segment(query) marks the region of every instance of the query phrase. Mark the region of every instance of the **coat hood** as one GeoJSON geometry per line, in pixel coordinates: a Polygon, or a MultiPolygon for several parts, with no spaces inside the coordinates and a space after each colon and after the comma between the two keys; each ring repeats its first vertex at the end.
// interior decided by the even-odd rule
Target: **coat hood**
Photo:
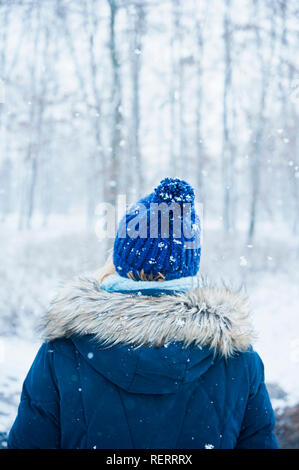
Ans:
{"type": "Polygon", "coordinates": [[[184,293],[164,294],[158,297],[143,295],[104,291],[100,286],[95,277],[87,276],[65,285],[51,304],[42,324],[44,338],[49,341],[61,338],[71,338],[77,349],[93,368],[120,387],[135,393],[174,393],[182,382],[191,382],[199,378],[213,363],[217,355],[227,358],[235,353],[249,350],[253,337],[253,331],[249,317],[247,298],[241,292],[234,292],[225,287],[214,287],[201,280],[201,287],[184,293]]]}

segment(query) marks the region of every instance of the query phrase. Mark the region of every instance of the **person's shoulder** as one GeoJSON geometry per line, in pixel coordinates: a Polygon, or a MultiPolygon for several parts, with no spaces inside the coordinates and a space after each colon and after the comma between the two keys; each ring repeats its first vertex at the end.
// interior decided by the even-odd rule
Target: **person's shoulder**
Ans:
{"type": "Polygon", "coordinates": [[[43,397],[44,392],[49,386],[49,385],[53,379],[56,383],[56,371],[60,364],[65,364],[67,358],[74,360],[74,347],[70,338],[61,338],[50,341],[46,341],[41,344],[37,352],[25,382],[29,390],[34,388],[35,396],[43,397]]]}
{"type": "Polygon", "coordinates": [[[41,349],[44,349],[44,352],[49,354],[58,355],[73,356],[74,346],[71,336],[70,338],[62,337],[63,338],[58,338],[48,341],[46,341],[42,344],[41,349]]]}
{"type": "Polygon", "coordinates": [[[257,370],[262,370],[263,368],[263,363],[261,358],[257,351],[251,346],[245,351],[240,353],[239,353],[247,364],[250,369],[257,370]]]}
{"type": "Polygon", "coordinates": [[[236,359],[241,362],[243,367],[247,372],[249,380],[254,393],[255,390],[264,379],[264,367],[263,362],[260,356],[257,351],[256,352],[251,345],[246,351],[240,352],[236,355],[236,359]]]}

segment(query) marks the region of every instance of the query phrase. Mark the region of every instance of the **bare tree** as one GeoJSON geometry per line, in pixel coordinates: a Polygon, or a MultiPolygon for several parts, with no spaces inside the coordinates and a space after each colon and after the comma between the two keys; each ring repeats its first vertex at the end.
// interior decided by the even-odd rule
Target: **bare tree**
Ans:
{"type": "Polygon", "coordinates": [[[254,127],[255,129],[251,145],[250,160],[251,196],[249,218],[249,223],[247,239],[248,243],[251,244],[254,236],[257,217],[257,211],[260,193],[261,165],[263,139],[265,135],[266,111],[267,98],[269,90],[269,81],[271,76],[270,72],[271,68],[274,50],[275,38],[274,29],[272,29],[271,42],[271,53],[268,60],[265,59],[263,49],[263,44],[261,36],[261,26],[259,23],[259,16],[260,6],[257,0],[252,0],[253,4],[253,12],[254,18],[257,23],[255,30],[255,36],[256,52],[260,66],[261,83],[258,109],[254,127]]]}
{"type": "Polygon", "coordinates": [[[224,74],[223,97],[223,112],[222,117],[223,127],[222,150],[222,173],[223,195],[223,222],[224,230],[227,232],[232,229],[233,222],[232,221],[232,196],[234,169],[233,164],[234,155],[231,139],[231,132],[230,128],[231,122],[231,100],[228,99],[231,98],[232,76],[232,48],[233,28],[230,16],[231,12],[231,0],[225,0],[225,8],[223,22],[224,56],[224,74]]]}
{"type": "Polygon", "coordinates": [[[101,122],[102,116],[102,96],[100,90],[99,79],[99,75],[102,70],[101,62],[97,59],[97,35],[100,28],[100,21],[97,0],[85,0],[78,4],[78,9],[76,12],[81,18],[83,26],[84,40],[87,46],[87,67],[82,67],[75,44],[75,39],[74,34],[70,25],[72,12],[68,7],[64,8],[58,0],[56,9],[68,48],[74,65],[76,76],[79,86],[80,94],[88,124],[91,130],[94,141],[92,149],[89,153],[87,171],[87,226],[90,227],[94,219],[96,203],[100,198],[104,197],[104,184],[100,185],[100,176],[105,180],[107,170],[104,164],[105,161],[103,148],[101,122]]]}
{"type": "Polygon", "coordinates": [[[35,125],[37,125],[40,132],[41,124],[40,119],[42,119],[43,113],[42,103],[37,100],[38,92],[38,61],[40,57],[38,53],[39,49],[41,32],[41,6],[36,3],[32,5],[29,15],[29,20],[34,31],[33,48],[32,56],[30,58],[30,87],[31,95],[29,103],[29,113],[28,120],[29,136],[28,143],[24,158],[23,196],[20,201],[21,205],[20,209],[19,228],[22,229],[25,223],[28,229],[31,225],[31,219],[33,214],[35,199],[35,193],[37,180],[39,151],[39,146],[36,139],[40,139],[40,134],[35,132],[35,125]]]}
{"type": "Polygon", "coordinates": [[[89,188],[88,193],[88,208],[87,215],[88,225],[90,226],[94,218],[96,201],[98,197],[103,195],[103,190],[100,194],[99,187],[99,176],[104,174],[102,142],[101,121],[100,119],[102,111],[102,98],[98,81],[99,79],[99,63],[96,57],[96,37],[100,26],[98,18],[96,13],[97,9],[97,4],[96,0],[86,1],[85,3],[85,5],[87,14],[85,24],[86,33],[88,40],[88,54],[93,105],[92,125],[95,141],[95,150],[91,152],[90,159],[88,185],[89,188]]]}
{"type": "Polygon", "coordinates": [[[141,111],[140,102],[140,81],[142,54],[142,38],[145,33],[145,10],[142,4],[139,3],[133,6],[133,12],[129,13],[132,24],[131,29],[131,52],[130,59],[131,63],[132,85],[132,108],[131,106],[132,120],[131,143],[130,150],[131,152],[130,157],[134,170],[136,167],[136,178],[132,178],[132,172],[130,169],[127,180],[129,188],[135,188],[133,195],[139,197],[144,186],[144,177],[142,169],[142,156],[140,138],[141,111]]]}
{"type": "Polygon", "coordinates": [[[294,101],[292,95],[292,84],[295,77],[293,64],[289,59],[289,45],[288,16],[289,10],[288,3],[284,0],[280,0],[279,5],[281,20],[280,48],[279,69],[280,73],[279,84],[279,88],[281,99],[281,121],[283,125],[285,139],[282,161],[285,162],[285,149],[292,156],[287,163],[289,177],[291,194],[293,198],[294,215],[292,217],[292,230],[295,236],[297,234],[299,223],[299,195],[298,178],[299,174],[298,141],[298,118],[294,101]]]}
{"type": "Polygon", "coordinates": [[[117,196],[117,187],[119,179],[118,170],[120,160],[122,133],[123,118],[122,109],[122,98],[121,75],[121,67],[118,55],[116,36],[116,20],[118,9],[117,0],[107,0],[110,9],[109,32],[109,48],[112,72],[111,83],[111,150],[108,165],[108,171],[105,176],[105,200],[113,204],[115,204],[117,196]]]}
{"type": "MultiPolygon", "coordinates": [[[[196,175],[197,185],[200,191],[200,197],[202,202],[204,202],[204,191],[203,176],[204,156],[203,135],[202,126],[203,104],[203,78],[204,68],[203,64],[204,50],[204,35],[203,30],[204,26],[203,15],[199,16],[197,8],[196,13],[195,27],[196,39],[196,59],[195,57],[197,86],[196,91],[196,107],[195,130],[195,139],[196,175]]],[[[197,2],[195,2],[195,9],[197,6],[197,2]]]]}
{"type": "Polygon", "coordinates": [[[0,86],[4,88],[0,90],[1,97],[0,97],[0,137],[3,146],[3,139],[6,143],[6,148],[5,157],[2,163],[0,173],[0,191],[1,213],[1,218],[3,222],[7,214],[10,210],[11,202],[11,194],[12,164],[10,158],[9,152],[7,152],[9,144],[8,141],[8,134],[5,128],[5,119],[3,111],[6,104],[1,100],[5,98],[5,88],[7,55],[8,45],[8,30],[10,9],[6,2],[1,1],[0,5],[3,9],[1,18],[0,47],[0,86]]]}
{"type": "Polygon", "coordinates": [[[180,172],[181,158],[180,154],[181,146],[181,142],[179,130],[180,126],[180,113],[181,107],[180,84],[182,84],[182,76],[181,78],[182,69],[179,64],[181,55],[181,43],[182,39],[181,26],[181,0],[172,0],[172,27],[170,43],[171,65],[170,85],[169,89],[170,97],[170,151],[171,173],[176,177],[180,172]]]}

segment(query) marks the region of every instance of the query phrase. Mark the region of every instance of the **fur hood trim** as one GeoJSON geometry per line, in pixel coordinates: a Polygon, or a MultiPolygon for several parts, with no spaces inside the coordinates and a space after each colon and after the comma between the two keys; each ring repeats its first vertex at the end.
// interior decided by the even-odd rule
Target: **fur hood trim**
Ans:
{"type": "Polygon", "coordinates": [[[165,294],[159,297],[155,297],[106,291],[101,288],[97,280],[92,277],[85,277],[65,285],[51,304],[49,309],[42,323],[42,330],[45,340],[49,341],[54,339],[76,335],[92,334],[101,344],[112,345],[120,343],[130,344],[136,347],[145,346],[155,346],[160,347],[168,343],[177,341],[182,342],[186,347],[190,345],[200,346],[209,345],[211,349],[227,357],[238,351],[246,351],[250,346],[254,337],[249,315],[246,296],[239,291],[235,292],[225,287],[213,287],[202,281],[202,287],[187,292],[174,295],[165,294]]]}

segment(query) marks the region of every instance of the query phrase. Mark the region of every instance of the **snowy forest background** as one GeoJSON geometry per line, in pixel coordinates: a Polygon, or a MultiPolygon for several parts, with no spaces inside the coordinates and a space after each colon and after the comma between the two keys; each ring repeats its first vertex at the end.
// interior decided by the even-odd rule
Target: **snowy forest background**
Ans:
{"type": "Polygon", "coordinates": [[[129,203],[147,193],[165,176],[183,177],[195,187],[197,198],[204,206],[202,271],[213,279],[223,278],[237,285],[243,284],[249,293],[255,326],[259,335],[256,348],[264,360],[268,387],[277,413],[281,446],[299,447],[299,436],[292,431],[295,421],[299,422],[299,269],[299,26],[299,4],[295,0],[0,0],[0,412],[0,433],[5,447],[5,435],[15,417],[21,384],[39,345],[35,327],[60,282],[86,271],[99,269],[112,240],[99,240],[96,234],[97,205],[103,201],[115,204],[118,194],[125,194],[129,203]],[[293,441],[286,444],[289,435],[293,435],[293,441]]]}

